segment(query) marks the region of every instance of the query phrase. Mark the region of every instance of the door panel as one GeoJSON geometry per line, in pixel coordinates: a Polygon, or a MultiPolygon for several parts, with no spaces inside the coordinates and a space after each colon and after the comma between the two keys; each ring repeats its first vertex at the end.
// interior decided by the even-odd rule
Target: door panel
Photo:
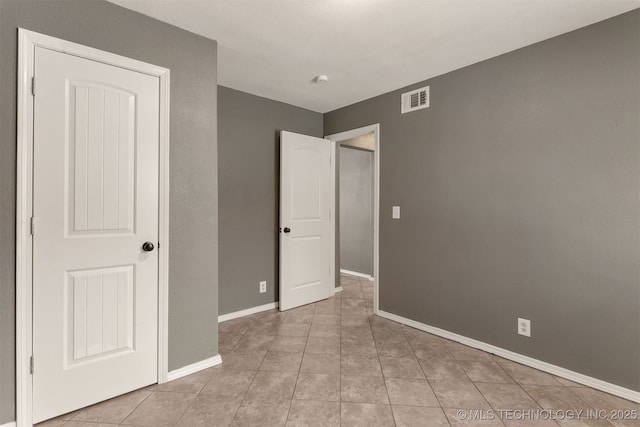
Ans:
{"type": "Polygon", "coordinates": [[[66,335],[64,346],[69,349],[65,362],[69,366],[92,356],[134,350],[133,344],[134,332],[133,324],[134,316],[134,302],[133,265],[129,266],[72,272],[66,274],[67,312],[69,328],[66,335]]]}
{"type": "Polygon", "coordinates": [[[39,47],[35,51],[35,74],[37,90],[34,102],[34,216],[36,226],[33,241],[33,346],[34,358],[33,393],[33,418],[37,422],[155,383],[157,378],[158,251],[144,252],[141,248],[145,241],[158,243],[159,78],[39,47]]]}
{"type": "Polygon", "coordinates": [[[280,309],[285,310],[327,298],[332,294],[333,281],[332,268],[332,231],[330,222],[334,191],[331,178],[331,142],[326,140],[282,131],[281,136],[281,216],[280,223],[282,230],[280,234],[280,309]]]}
{"type": "Polygon", "coordinates": [[[69,101],[66,114],[69,119],[69,164],[68,176],[69,188],[69,229],[72,234],[109,230],[132,232],[133,217],[134,165],[135,98],[134,94],[113,88],[79,82],[69,82],[67,97],[69,101]]]}

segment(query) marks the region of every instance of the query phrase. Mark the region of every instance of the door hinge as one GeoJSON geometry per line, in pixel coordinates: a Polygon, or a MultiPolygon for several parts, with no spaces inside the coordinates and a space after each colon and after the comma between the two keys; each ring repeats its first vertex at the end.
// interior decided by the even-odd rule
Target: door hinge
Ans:
{"type": "Polygon", "coordinates": [[[36,227],[36,222],[35,217],[31,217],[30,220],[30,233],[31,235],[35,235],[36,227]]]}
{"type": "Polygon", "coordinates": [[[36,92],[36,86],[35,77],[32,77],[31,82],[31,87],[32,95],[35,96],[36,92]]]}
{"type": "Polygon", "coordinates": [[[30,358],[30,374],[33,374],[34,372],[34,358],[33,354],[30,358]]]}

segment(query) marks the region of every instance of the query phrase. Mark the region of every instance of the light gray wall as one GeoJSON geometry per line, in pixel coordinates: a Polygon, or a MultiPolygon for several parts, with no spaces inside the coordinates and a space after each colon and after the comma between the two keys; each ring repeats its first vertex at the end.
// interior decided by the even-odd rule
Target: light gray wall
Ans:
{"type": "Polygon", "coordinates": [[[170,256],[169,337],[169,369],[175,369],[217,354],[217,287],[218,283],[217,224],[218,217],[217,186],[217,46],[214,42],[104,1],[51,0],[43,1],[19,0],[2,0],[0,12],[0,98],[3,104],[0,113],[0,425],[15,419],[15,372],[14,368],[15,336],[15,205],[17,26],[169,68],[171,73],[170,256]]]}
{"type": "Polygon", "coordinates": [[[330,134],[379,122],[381,143],[380,309],[492,344],[640,392],[640,125],[640,12],[636,10],[579,30],[326,114],[325,133],[330,134]],[[400,93],[427,83],[431,89],[431,108],[400,115],[400,93]],[[517,316],[532,320],[532,338],[516,335],[517,316]],[[391,205],[401,205],[401,220],[391,220],[391,205]]]}
{"type": "Polygon", "coordinates": [[[220,86],[219,91],[219,142],[220,270],[219,305],[220,315],[278,301],[279,183],[279,131],[284,130],[315,136],[322,137],[323,118],[322,114],[220,86]],[[258,290],[261,279],[268,282],[267,293],[260,294],[258,290]]]}
{"type": "Polygon", "coordinates": [[[339,152],[340,216],[340,268],[373,276],[373,152],[340,146],[339,152]]]}

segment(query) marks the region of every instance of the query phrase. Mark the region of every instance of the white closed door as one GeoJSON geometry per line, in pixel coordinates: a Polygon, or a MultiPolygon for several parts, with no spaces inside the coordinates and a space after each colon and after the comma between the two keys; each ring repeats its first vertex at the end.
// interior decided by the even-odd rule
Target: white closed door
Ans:
{"type": "Polygon", "coordinates": [[[280,285],[279,308],[285,310],[325,299],[332,295],[334,284],[333,267],[334,231],[331,225],[331,218],[335,192],[331,175],[331,142],[324,139],[282,131],[281,136],[280,225],[280,285]]]}
{"type": "Polygon", "coordinates": [[[35,53],[33,200],[34,229],[33,242],[33,419],[37,422],[155,383],[157,378],[158,236],[159,78],[94,61],[38,47],[35,53]]]}

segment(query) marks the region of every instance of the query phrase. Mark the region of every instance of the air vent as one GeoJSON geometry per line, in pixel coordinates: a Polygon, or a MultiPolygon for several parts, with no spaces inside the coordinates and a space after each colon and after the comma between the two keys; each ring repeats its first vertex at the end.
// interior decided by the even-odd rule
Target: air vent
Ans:
{"type": "Polygon", "coordinates": [[[429,86],[425,87],[401,94],[401,114],[429,107],[429,86]]]}

